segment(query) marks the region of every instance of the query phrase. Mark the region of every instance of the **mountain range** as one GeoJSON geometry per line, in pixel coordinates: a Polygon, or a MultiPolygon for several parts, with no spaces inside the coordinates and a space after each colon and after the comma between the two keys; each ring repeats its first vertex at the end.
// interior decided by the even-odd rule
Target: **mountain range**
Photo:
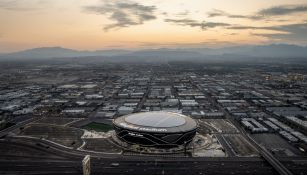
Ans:
{"type": "Polygon", "coordinates": [[[182,59],[187,58],[198,58],[212,56],[214,57],[219,56],[226,57],[230,55],[233,56],[243,56],[267,58],[290,58],[296,57],[303,58],[307,58],[307,47],[303,46],[284,44],[271,44],[273,45],[243,46],[239,46],[220,48],[166,48],[154,49],[132,50],[123,50],[119,49],[107,50],[85,51],[81,51],[75,50],[59,47],[48,47],[36,48],[13,53],[3,54],[0,55],[0,58],[18,58],[27,59],[60,58],[83,57],[133,57],[156,58],[178,58],[182,59]]]}

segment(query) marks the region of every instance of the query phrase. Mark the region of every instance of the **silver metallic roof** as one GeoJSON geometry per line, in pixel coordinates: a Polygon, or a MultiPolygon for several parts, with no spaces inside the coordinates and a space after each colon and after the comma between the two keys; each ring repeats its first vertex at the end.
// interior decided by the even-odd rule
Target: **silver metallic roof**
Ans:
{"type": "Polygon", "coordinates": [[[117,118],[113,120],[113,124],[118,127],[123,128],[130,130],[142,132],[166,133],[175,133],[186,132],[196,130],[197,126],[197,123],[191,118],[187,116],[180,114],[169,112],[160,111],[158,112],[144,112],[131,114],[117,118]]]}
{"type": "Polygon", "coordinates": [[[131,124],[144,126],[161,128],[162,127],[174,127],[182,125],[186,123],[185,116],[179,114],[167,112],[148,112],[144,113],[138,113],[131,115],[127,116],[125,119],[125,121],[131,124]]]}

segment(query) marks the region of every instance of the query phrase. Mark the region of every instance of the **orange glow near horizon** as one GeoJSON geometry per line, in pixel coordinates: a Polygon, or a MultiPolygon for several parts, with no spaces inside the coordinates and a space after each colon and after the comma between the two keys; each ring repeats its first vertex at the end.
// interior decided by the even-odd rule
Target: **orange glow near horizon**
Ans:
{"type": "Polygon", "coordinates": [[[143,48],[176,47],[221,47],[246,44],[287,43],[306,45],[307,39],[299,36],[306,33],[294,27],[306,27],[307,11],[296,11],[295,6],[307,6],[306,0],[254,0],[250,1],[238,0],[231,1],[223,0],[212,1],[208,0],[171,0],[167,1],[155,0],[133,0],[127,1],[113,0],[64,0],[33,0],[29,1],[23,0],[18,1],[8,0],[1,0],[0,5],[0,52],[11,52],[38,47],[52,47],[57,46],[81,50],[89,50],[119,48],[130,48],[134,49],[143,48]],[[285,12],[281,14],[273,14],[268,10],[273,7],[286,8],[285,12]],[[261,10],[267,10],[263,19],[253,19],[249,17],[259,15],[261,10]],[[211,11],[221,13],[215,16],[210,16],[211,11]],[[120,16],[121,13],[132,15],[130,16],[120,16]],[[109,25],[116,23],[116,27],[109,25]],[[296,26],[298,24],[303,26],[296,26]]]}

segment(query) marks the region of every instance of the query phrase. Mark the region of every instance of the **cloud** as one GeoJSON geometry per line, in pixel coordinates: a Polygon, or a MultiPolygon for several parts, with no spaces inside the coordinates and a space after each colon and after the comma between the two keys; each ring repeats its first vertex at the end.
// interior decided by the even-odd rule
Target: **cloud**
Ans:
{"type": "Polygon", "coordinates": [[[39,10],[43,8],[43,4],[44,5],[50,1],[44,0],[33,0],[29,2],[28,0],[1,0],[0,3],[0,9],[8,10],[13,11],[30,11],[39,10]]]}
{"type": "Polygon", "coordinates": [[[263,16],[276,16],[287,15],[295,13],[307,12],[307,5],[284,5],[280,6],[276,6],[264,9],[261,10],[256,13],[263,16]]]}
{"type": "Polygon", "coordinates": [[[258,15],[243,15],[231,14],[221,10],[220,10],[215,9],[207,13],[209,18],[216,17],[222,17],[222,16],[230,18],[241,18],[246,19],[259,20],[263,18],[262,16],[258,15]]]}
{"type": "Polygon", "coordinates": [[[210,29],[208,28],[222,27],[229,26],[231,25],[227,23],[213,22],[198,21],[186,18],[184,19],[166,19],[163,21],[171,23],[178,25],[185,26],[195,27],[199,27],[203,30],[210,29]]]}
{"type": "Polygon", "coordinates": [[[185,11],[175,14],[175,16],[180,17],[188,16],[190,13],[190,11],[186,10],[185,11]]]}
{"type": "Polygon", "coordinates": [[[18,1],[14,0],[2,0],[4,1],[0,1],[0,8],[3,9],[9,9],[15,7],[18,1]]]}
{"type": "Polygon", "coordinates": [[[305,23],[288,24],[284,25],[268,26],[261,27],[253,26],[243,26],[235,25],[228,27],[227,28],[227,29],[242,30],[248,29],[255,30],[263,29],[264,30],[272,30],[286,32],[295,32],[306,31],[307,34],[307,22],[303,22],[305,23]]]}
{"type": "Polygon", "coordinates": [[[223,40],[211,39],[206,39],[205,41],[199,42],[184,43],[176,42],[165,42],[161,43],[157,42],[136,42],[136,45],[137,43],[139,47],[150,48],[174,48],[178,49],[182,48],[186,49],[187,48],[194,48],[213,47],[224,47],[237,45],[237,43],[227,41],[223,40]]]}
{"type": "Polygon", "coordinates": [[[114,28],[122,28],[131,26],[136,25],[140,25],[147,21],[148,21],[156,19],[156,17],[154,14],[156,10],[156,6],[147,6],[137,3],[130,1],[125,1],[113,0],[111,1],[102,1],[102,4],[94,6],[88,6],[84,7],[87,12],[91,12],[103,15],[107,15],[110,20],[115,21],[115,23],[106,25],[104,28],[105,31],[107,31],[114,28]]]}
{"type": "Polygon", "coordinates": [[[265,27],[247,26],[233,26],[227,27],[227,29],[238,30],[248,30],[246,29],[258,31],[259,30],[270,30],[274,32],[275,33],[261,33],[257,32],[251,33],[252,35],[265,37],[269,39],[282,41],[287,42],[296,42],[305,43],[306,45],[307,35],[307,21],[303,23],[289,24],[283,25],[269,26],[265,27]]]}
{"type": "Polygon", "coordinates": [[[249,30],[247,29],[254,30],[258,30],[262,29],[267,30],[275,30],[275,27],[263,27],[249,26],[235,25],[231,25],[233,26],[227,27],[227,29],[240,30],[249,30]]]}
{"type": "Polygon", "coordinates": [[[214,9],[211,11],[207,13],[209,18],[216,17],[220,17],[237,18],[255,20],[261,20],[269,18],[267,17],[278,16],[288,15],[292,14],[297,13],[307,12],[307,5],[282,5],[280,6],[276,6],[267,8],[260,10],[253,14],[247,15],[243,15],[233,14],[226,12],[222,10],[214,9]]]}
{"type": "Polygon", "coordinates": [[[261,36],[275,40],[280,40],[290,42],[298,42],[305,43],[306,45],[307,35],[307,23],[303,23],[301,24],[295,24],[283,25],[272,27],[270,28],[277,30],[275,31],[279,31],[281,33],[265,34],[257,33],[253,35],[261,36]]]}

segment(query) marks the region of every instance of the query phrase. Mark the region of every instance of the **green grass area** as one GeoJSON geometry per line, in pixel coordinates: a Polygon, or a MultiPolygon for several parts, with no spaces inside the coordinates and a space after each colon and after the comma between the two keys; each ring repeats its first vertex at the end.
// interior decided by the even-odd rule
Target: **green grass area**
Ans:
{"type": "Polygon", "coordinates": [[[101,123],[93,122],[91,123],[90,123],[86,125],[85,125],[81,128],[88,130],[94,130],[98,132],[106,132],[114,129],[113,128],[111,125],[101,123]]]}

